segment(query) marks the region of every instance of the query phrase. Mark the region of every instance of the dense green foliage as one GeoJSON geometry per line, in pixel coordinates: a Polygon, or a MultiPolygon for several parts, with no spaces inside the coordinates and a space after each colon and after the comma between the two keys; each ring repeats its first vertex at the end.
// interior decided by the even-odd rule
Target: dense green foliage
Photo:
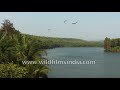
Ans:
{"type": "Polygon", "coordinates": [[[60,47],[103,47],[103,42],[99,41],[88,41],[79,39],[69,38],[57,38],[53,37],[55,38],[51,37],[46,37],[38,36],[30,35],[26,35],[32,38],[36,38],[34,39],[42,41],[41,42],[41,48],[46,49],[60,47]]]}
{"type": "Polygon", "coordinates": [[[40,45],[41,43],[37,40],[33,38],[30,38],[25,35],[20,33],[19,31],[14,29],[12,22],[11,24],[9,20],[5,20],[2,27],[1,26],[0,33],[0,77],[3,78],[20,78],[24,77],[29,78],[37,78],[41,76],[41,77],[46,76],[48,72],[48,68],[47,65],[29,65],[24,65],[23,66],[22,61],[40,61],[45,59],[41,56],[44,56],[41,54],[45,53],[45,50],[43,49],[41,49],[40,45]]]}
{"type": "Polygon", "coordinates": [[[104,48],[106,52],[120,52],[120,38],[112,39],[106,37],[104,41],[104,48]]]}
{"type": "Polygon", "coordinates": [[[28,72],[28,70],[24,67],[20,67],[19,65],[11,63],[7,63],[9,64],[0,64],[0,78],[22,78],[26,76],[28,72]]]}

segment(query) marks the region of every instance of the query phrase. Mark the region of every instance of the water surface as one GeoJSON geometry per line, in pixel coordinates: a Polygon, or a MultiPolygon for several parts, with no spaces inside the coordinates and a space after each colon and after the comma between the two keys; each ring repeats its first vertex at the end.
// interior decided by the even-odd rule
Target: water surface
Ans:
{"type": "Polygon", "coordinates": [[[120,77],[120,53],[108,53],[104,52],[104,49],[99,47],[69,47],[65,48],[62,48],[48,49],[47,52],[48,53],[47,58],[50,60],[58,60],[62,61],[69,60],[74,60],[76,59],[82,61],[95,61],[95,64],[72,64],[66,65],[67,64],[54,65],[56,64],[52,65],[49,66],[51,70],[48,75],[49,78],[104,78],[108,77],[115,78],[120,77]]]}

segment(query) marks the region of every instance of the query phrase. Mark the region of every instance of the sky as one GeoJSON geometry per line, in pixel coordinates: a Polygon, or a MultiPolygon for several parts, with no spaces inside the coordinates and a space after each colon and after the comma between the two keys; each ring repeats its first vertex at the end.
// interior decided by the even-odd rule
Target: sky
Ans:
{"type": "MultiPolygon", "coordinates": [[[[105,37],[114,38],[120,38],[120,12],[0,12],[0,23],[3,23],[3,22],[5,19],[9,19],[13,24],[16,29],[23,33],[40,36],[56,37],[67,38],[76,38],[90,41],[93,40],[104,40],[105,37]],[[76,24],[71,24],[75,22],[78,21],[78,23],[76,24]],[[66,24],[65,22],[64,24],[64,20],[67,20],[66,24]],[[48,30],[49,29],[51,30],[48,30]]],[[[0,25],[1,26],[3,24],[0,25]]]]}

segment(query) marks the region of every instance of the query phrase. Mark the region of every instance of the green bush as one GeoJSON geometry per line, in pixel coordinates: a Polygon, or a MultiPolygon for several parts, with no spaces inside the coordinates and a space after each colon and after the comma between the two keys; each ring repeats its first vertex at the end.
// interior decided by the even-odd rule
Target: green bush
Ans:
{"type": "Polygon", "coordinates": [[[8,64],[0,64],[0,78],[21,78],[25,77],[28,72],[26,68],[24,67],[20,67],[19,65],[10,63],[8,64]]]}

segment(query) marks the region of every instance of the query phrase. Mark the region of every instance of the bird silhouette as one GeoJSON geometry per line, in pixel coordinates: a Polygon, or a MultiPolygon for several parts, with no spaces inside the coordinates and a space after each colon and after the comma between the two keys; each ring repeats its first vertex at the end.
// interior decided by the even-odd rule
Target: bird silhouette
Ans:
{"type": "Polygon", "coordinates": [[[71,23],[73,24],[77,24],[78,22],[77,20],[75,23],[71,23]]]}
{"type": "Polygon", "coordinates": [[[48,29],[49,32],[51,29],[48,29]]]}
{"type": "Polygon", "coordinates": [[[63,22],[66,23],[68,21],[66,20],[63,22]]]}

